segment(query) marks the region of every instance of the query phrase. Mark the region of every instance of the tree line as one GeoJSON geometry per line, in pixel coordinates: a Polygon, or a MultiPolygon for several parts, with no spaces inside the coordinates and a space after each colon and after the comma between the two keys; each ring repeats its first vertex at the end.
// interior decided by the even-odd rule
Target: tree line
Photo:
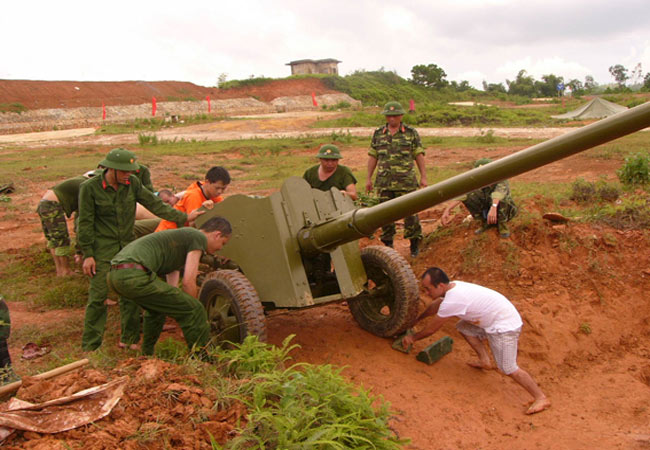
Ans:
{"type": "MultiPolygon", "coordinates": [[[[564,77],[553,74],[542,75],[541,80],[536,80],[523,69],[519,72],[514,80],[506,80],[506,83],[488,83],[483,80],[483,90],[487,92],[504,93],[526,97],[550,97],[563,94],[566,89],[570,89],[573,95],[579,96],[593,92],[599,87],[592,75],[587,75],[584,80],[572,79],[565,81],[564,77]]],[[[410,83],[435,90],[452,89],[460,92],[473,89],[466,80],[460,82],[448,81],[446,72],[436,64],[420,65],[412,66],[410,83]]],[[[646,91],[650,91],[650,72],[643,75],[641,63],[639,62],[631,72],[620,64],[610,66],[609,71],[616,84],[616,88],[609,87],[604,92],[620,92],[631,91],[632,87],[646,91]]]]}

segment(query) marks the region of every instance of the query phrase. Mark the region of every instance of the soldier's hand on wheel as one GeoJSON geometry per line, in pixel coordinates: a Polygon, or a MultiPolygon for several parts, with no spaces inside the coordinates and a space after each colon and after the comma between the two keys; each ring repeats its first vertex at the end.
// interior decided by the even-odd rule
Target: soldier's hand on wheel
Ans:
{"type": "Polygon", "coordinates": [[[212,200],[207,200],[202,203],[202,207],[203,207],[207,209],[212,209],[214,206],[214,201],[212,200]]]}
{"type": "Polygon", "coordinates": [[[89,257],[85,259],[84,259],[82,267],[83,271],[84,274],[88,276],[92,277],[95,275],[96,271],[96,263],[94,259],[94,257],[89,257]]]}
{"type": "Polygon", "coordinates": [[[426,179],[421,179],[420,182],[420,187],[423,188],[427,187],[428,185],[428,183],[426,179]]]}

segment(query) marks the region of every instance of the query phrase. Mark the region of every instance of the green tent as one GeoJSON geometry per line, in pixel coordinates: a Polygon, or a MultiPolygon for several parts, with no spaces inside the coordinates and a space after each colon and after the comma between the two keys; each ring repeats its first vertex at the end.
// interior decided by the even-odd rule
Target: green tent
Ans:
{"type": "Polygon", "coordinates": [[[563,114],[550,116],[553,118],[558,119],[578,120],[589,119],[595,119],[607,117],[618,113],[628,109],[629,108],[602,99],[598,97],[596,97],[578,109],[563,114]]]}

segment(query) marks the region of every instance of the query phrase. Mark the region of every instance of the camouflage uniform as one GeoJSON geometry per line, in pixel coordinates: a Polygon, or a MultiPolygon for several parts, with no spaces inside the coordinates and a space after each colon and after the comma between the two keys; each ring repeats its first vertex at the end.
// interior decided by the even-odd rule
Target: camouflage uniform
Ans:
{"type": "Polygon", "coordinates": [[[36,210],[40,218],[43,231],[47,241],[47,248],[54,250],[56,256],[67,256],[69,253],[70,239],[64,212],[60,203],[55,201],[41,200],[36,210]]]}
{"type": "Polygon", "coordinates": [[[507,228],[506,223],[516,216],[518,209],[513,200],[510,194],[509,182],[507,180],[473,191],[467,194],[459,199],[475,219],[481,221],[485,229],[488,226],[487,221],[487,216],[492,204],[495,200],[499,201],[497,212],[497,222],[500,233],[507,233],[507,228]]]}
{"type": "MultiPolygon", "coordinates": [[[[416,177],[414,160],[418,154],[425,154],[419,135],[415,129],[401,123],[398,130],[393,136],[388,129],[388,125],[383,126],[374,131],[368,155],[377,159],[377,173],[375,183],[375,188],[378,192],[380,203],[391,199],[396,198],[410,192],[417,190],[418,184],[416,177]]],[[[405,227],[404,234],[405,239],[420,239],[423,235],[417,214],[404,218],[405,227]]],[[[393,223],[382,227],[381,241],[392,241],[395,233],[395,224],[393,223]]]]}
{"type": "Polygon", "coordinates": [[[8,348],[7,341],[10,335],[10,316],[8,307],[2,295],[0,295],[0,385],[10,383],[19,379],[14,372],[11,366],[11,360],[8,348]]]}
{"type": "Polygon", "coordinates": [[[87,180],[88,176],[78,176],[66,180],[58,184],[51,188],[55,195],[58,201],[45,200],[41,200],[37,208],[37,212],[41,220],[43,231],[47,241],[47,247],[54,250],[55,256],[67,256],[70,252],[70,236],[67,228],[66,217],[70,217],[78,211],[78,196],[81,183],[87,180]]]}

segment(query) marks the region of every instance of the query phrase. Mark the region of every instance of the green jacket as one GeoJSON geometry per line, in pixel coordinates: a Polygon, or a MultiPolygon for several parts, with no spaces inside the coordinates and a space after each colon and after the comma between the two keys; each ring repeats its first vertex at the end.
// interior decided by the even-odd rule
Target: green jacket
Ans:
{"type": "Polygon", "coordinates": [[[143,186],[148,189],[152,192],[155,192],[152,182],[151,178],[151,174],[149,168],[143,164],[139,164],[140,168],[134,174],[140,181],[143,186]]]}
{"type": "Polygon", "coordinates": [[[66,180],[54,186],[52,189],[56,196],[67,217],[71,217],[73,213],[77,212],[78,208],[78,201],[80,185],[88,179],[88,177],[81,175],[66,180]]]}
{"type": "Polygon", "coordinates": [[[380,190],[409,191],[417,189],[418,185],[414,162],[417,155],[424,152],[419,135],[415,129],[401,123],[398,130],[393,136],[388,129],[388,125],[379,128],[374,132],[368,154],[378,160],[377,173],[375,183],[376,188],[380,190]]]}
{"type": "Polygon", "coordinates": [[[118,185],[117,192],[105,179],[107,169],[102,172],[101,176],[96,176],[81,184],[79,198],[79,212],[78,241],[85,258],[93,257],[97,260],[109,260],[114,256],[125,246],[134,239],[134,228],[136,203],[140,203],[157,216],[177,223],[181,228],[187,220],[187,215],[163,202],[160,198],[144,187],[135,175],[130,176],[128,185],[118,185]]]}

